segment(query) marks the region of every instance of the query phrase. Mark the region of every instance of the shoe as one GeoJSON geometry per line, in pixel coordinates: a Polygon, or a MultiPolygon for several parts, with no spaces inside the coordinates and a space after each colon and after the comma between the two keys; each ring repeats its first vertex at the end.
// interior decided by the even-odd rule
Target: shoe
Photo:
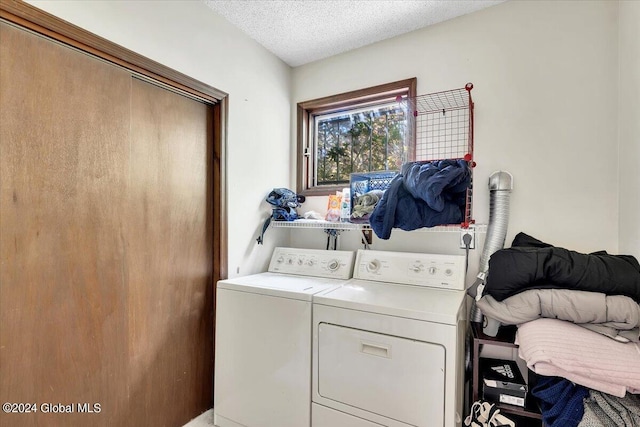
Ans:
{"type": "Polygon", "coordinates": [[[465,418],[464,422],[464,426],[469,427],[483,427],[482,425],[477,422],[477,416],[478,418],[481,403],[477,401],[472,404],[472,405],[470,409],[470,414],[465,418]]]}
{"type": "Polygon", "coordinates": [[[469,416],[464,420],[464,425],[468,427],[515,427],[515,423],[500,413],[500,410],[492,403],[480,401],[476,401],[472,405],[469,416]]]}
{"type": "Polygon", "coordinates": [[[475,401],[471,407],[469,416],[464,421],[465,426],[470,427],[488,427],[489,416],[489,410],[492,405],[487,402],[475,401]]]}
{"type": "Polygon", "coordinates": [[[487,415],[488,420],[487,427],[515,427],[515,423],[511,420],[505,416],[501,414],[499,409],[498,409],[492,404],[487,415]]]}

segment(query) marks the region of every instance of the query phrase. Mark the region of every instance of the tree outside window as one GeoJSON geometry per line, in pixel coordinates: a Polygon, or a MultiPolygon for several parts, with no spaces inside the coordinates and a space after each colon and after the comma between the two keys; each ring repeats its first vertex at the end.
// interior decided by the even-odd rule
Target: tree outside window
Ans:
{"type": "Polygon", "coordinates": [[[298,193],[310,195],[323,195],[330,194],[348,185],[350,174],[373,171],[398,170],[404,162],[412,160],[415,148],[409,137],[408,120],[407,113],[396,99],[400,97],[415,96],[416,78],[406,80],[298,104],[298,193]]]}

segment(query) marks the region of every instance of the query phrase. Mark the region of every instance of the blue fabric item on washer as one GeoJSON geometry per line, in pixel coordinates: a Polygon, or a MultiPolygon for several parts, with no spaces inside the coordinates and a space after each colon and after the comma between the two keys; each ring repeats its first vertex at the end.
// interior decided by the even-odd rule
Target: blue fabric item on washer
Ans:
{"type": "Polygon", "coordinates": [[[575,384],[565,378],[540,376],[536,384],[532,390],[532,394],[539,400],[541,411],[545,426],[552,427],[577,427],[584,415],[584,399],[589,396],[589,389],[583,386],[575,384]]]}
{"type": "Polygon", "coordinates": [[[425,201],[413,197],[403,184],[402,176],[398,175],[391,183],[385,194],[369,217],[370,225],[378,237],[385,240],[390,238],[392,228],[399,228],[407,231],[444,224],[461,223],[463,218],[462,210],[459,205],[451,203],[445,204],[444,209],[440,212],[431,209],[425,201]]]}
{"type": "Polygon", "coordinates": [[[402,166],[402,173],[394,178],[380,201],[376,206],[369,219],[370,225],[378,237],[382,239],[389,239],[392,228],[398,228],[409,231],[425,227],[449,224],[458,224],[463,221],[466,198],[466,190],[470,186],[471,176],[469,165],[463,160],[442,160],[428,163],[418,162],[408,163],[402,166]]]}
{"type": "Polygon", "coordinates": [[[438,212],[444,211],[447,202],[459,203],[461,196],[464,204],[464,197],[471,181],[471,172],[466,160],[441,160],[427,163],[416,162],[403,164],[401,173],[404,177],[404,185],[413,197],[424,200],[430,208],[438,212]]]}
{"type": "Polygon", "coordinates": [[[299,218],[296,210],[305,200],[305,196],[299,195],[292,191],[286,188],[275,188],[267,195],[266,202],[273,206],[272,212],[271,216],[266,219],[263,225],[261,233],[256,240],[258,244],[263,244],[264,235],[272,220],[279,221],[293,221],[299,218]]]}

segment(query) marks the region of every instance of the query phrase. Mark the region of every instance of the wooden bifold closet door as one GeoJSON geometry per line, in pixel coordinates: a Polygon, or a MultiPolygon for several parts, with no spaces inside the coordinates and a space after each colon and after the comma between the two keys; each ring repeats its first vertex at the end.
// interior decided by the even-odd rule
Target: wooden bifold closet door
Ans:
{"type": "Polygon", "coordinates": [[[135,78],[131,72],[6,23],[0,22],[0,299],[0,402],[36,404],[37,413],[0,413],[0,426],[179,426],[211,406],[213,361],[212,216],[212,107],[135,78]]]}

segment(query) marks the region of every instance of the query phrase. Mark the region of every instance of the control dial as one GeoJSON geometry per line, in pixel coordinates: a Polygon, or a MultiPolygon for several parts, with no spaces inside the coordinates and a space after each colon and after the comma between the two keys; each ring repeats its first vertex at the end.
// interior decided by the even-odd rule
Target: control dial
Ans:
{"type": "Polygon", "coordinates": [[[372,272],[377,272],[380,268],[380,261],[376,259],[369,261],[366,265],[366,267],[367,271],[372,272]]]}
{"type": "Polygon", "coordinates": [[[327,268],[331,271],[337,271],[340,265],[339,261],[335,259],[332,260],[327,263],[327,268]]]}

